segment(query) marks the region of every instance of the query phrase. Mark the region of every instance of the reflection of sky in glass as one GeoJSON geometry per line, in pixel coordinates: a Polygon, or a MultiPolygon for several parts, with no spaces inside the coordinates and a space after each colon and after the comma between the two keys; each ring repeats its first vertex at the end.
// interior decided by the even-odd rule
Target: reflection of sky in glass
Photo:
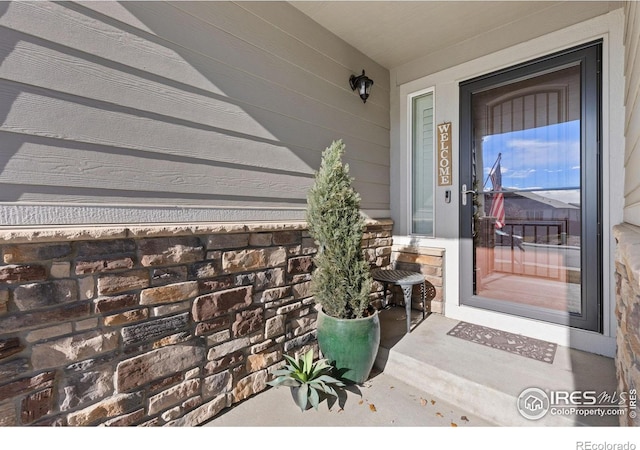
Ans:
{"type": "MultiPolygon", "coordinates": [[[[501,152],[502,188],[515,190],[522,189],[547,189],[580,188],[580,120],[488,136],[483,137],[483,150],[484,182],[495,162],[501,152]]],[[[486,190],[492,190],[490,179],[483,188],[486,190]]]]}

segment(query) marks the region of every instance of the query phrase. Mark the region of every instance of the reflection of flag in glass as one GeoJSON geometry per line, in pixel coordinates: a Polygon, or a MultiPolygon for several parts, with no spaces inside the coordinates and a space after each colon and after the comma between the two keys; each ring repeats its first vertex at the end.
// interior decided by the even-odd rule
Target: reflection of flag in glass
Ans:
{"type": "Polygon", "coordinates": [[[496,218],[495,228],[502,228],[505,224],[504,196],[502,192],[502,186],[500,161],[498,161],[493,171],[490,175],[491,181],[492,181],[494,194],[493,195],[492,203],[489,215],[496,218]]]}

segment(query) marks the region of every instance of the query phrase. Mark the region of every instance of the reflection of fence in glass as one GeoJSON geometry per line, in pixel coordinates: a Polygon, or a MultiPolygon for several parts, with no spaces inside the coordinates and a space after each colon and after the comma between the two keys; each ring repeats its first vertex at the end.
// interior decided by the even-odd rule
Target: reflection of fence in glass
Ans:
{"type": "MultiPolygon", "coordinates": [[[[571,188],[561,191],[562,195],[559,200],[557,191],[508,191],[504,193],[504,206],[506,213],[505,224],[494,232],[487,229],[485,233],[491,233],[491,245],[484,245],[489,248],[494,249],[486,262],[489,272],[499,272],[552,279],[572,283],[580,283],[580,246],[581,220],[579,204],[567,200],[577,192],[579,196],[579,189],[571,188]]],[[[484,216],[491,216],[487,203],[485,201],[484,216]]],[[[484,196],[492,196],[492,192],[485,192],[484,196]]]]}
{"type": "Polygon", "coordinates": [[[567,245],[567,232],[568,224],[566,220],[552,220],[550,221],[507,221],[502,230],[496,232],[493,270],[500,272],[548,278],[570,283],[580,283],[580,248],[575,246],[567,245]]]}

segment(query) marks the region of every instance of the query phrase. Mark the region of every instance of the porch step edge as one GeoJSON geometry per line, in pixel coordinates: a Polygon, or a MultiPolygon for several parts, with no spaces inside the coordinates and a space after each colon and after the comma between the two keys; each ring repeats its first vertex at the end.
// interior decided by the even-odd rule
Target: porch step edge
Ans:
{"type": "Polygon", "coordinates": [[[548,415],[539,420],[529,420],[520,415],[517,409],[517,397],[513,395],[482,384],[470,379],[439,368],[426,362],[420,361],[392,349],[388,353],[383,371],[387,375],[395,378],[426,393],[430,393],[499,426],[589,426],[575,417],[559,416],[548,415]]]}

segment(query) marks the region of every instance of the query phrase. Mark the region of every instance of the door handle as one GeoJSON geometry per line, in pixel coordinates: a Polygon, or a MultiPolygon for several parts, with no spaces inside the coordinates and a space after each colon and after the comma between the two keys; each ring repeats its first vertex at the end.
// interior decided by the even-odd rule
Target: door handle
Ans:
{"type": "Polygon", "coordinates": [[[463,184],[461,188],[462,201],[462,205],[465,206],[467,205],[467,194],[470,194],[477,195],[477,191],[473,190],[468,190],[466,184],[463,184]]]}

